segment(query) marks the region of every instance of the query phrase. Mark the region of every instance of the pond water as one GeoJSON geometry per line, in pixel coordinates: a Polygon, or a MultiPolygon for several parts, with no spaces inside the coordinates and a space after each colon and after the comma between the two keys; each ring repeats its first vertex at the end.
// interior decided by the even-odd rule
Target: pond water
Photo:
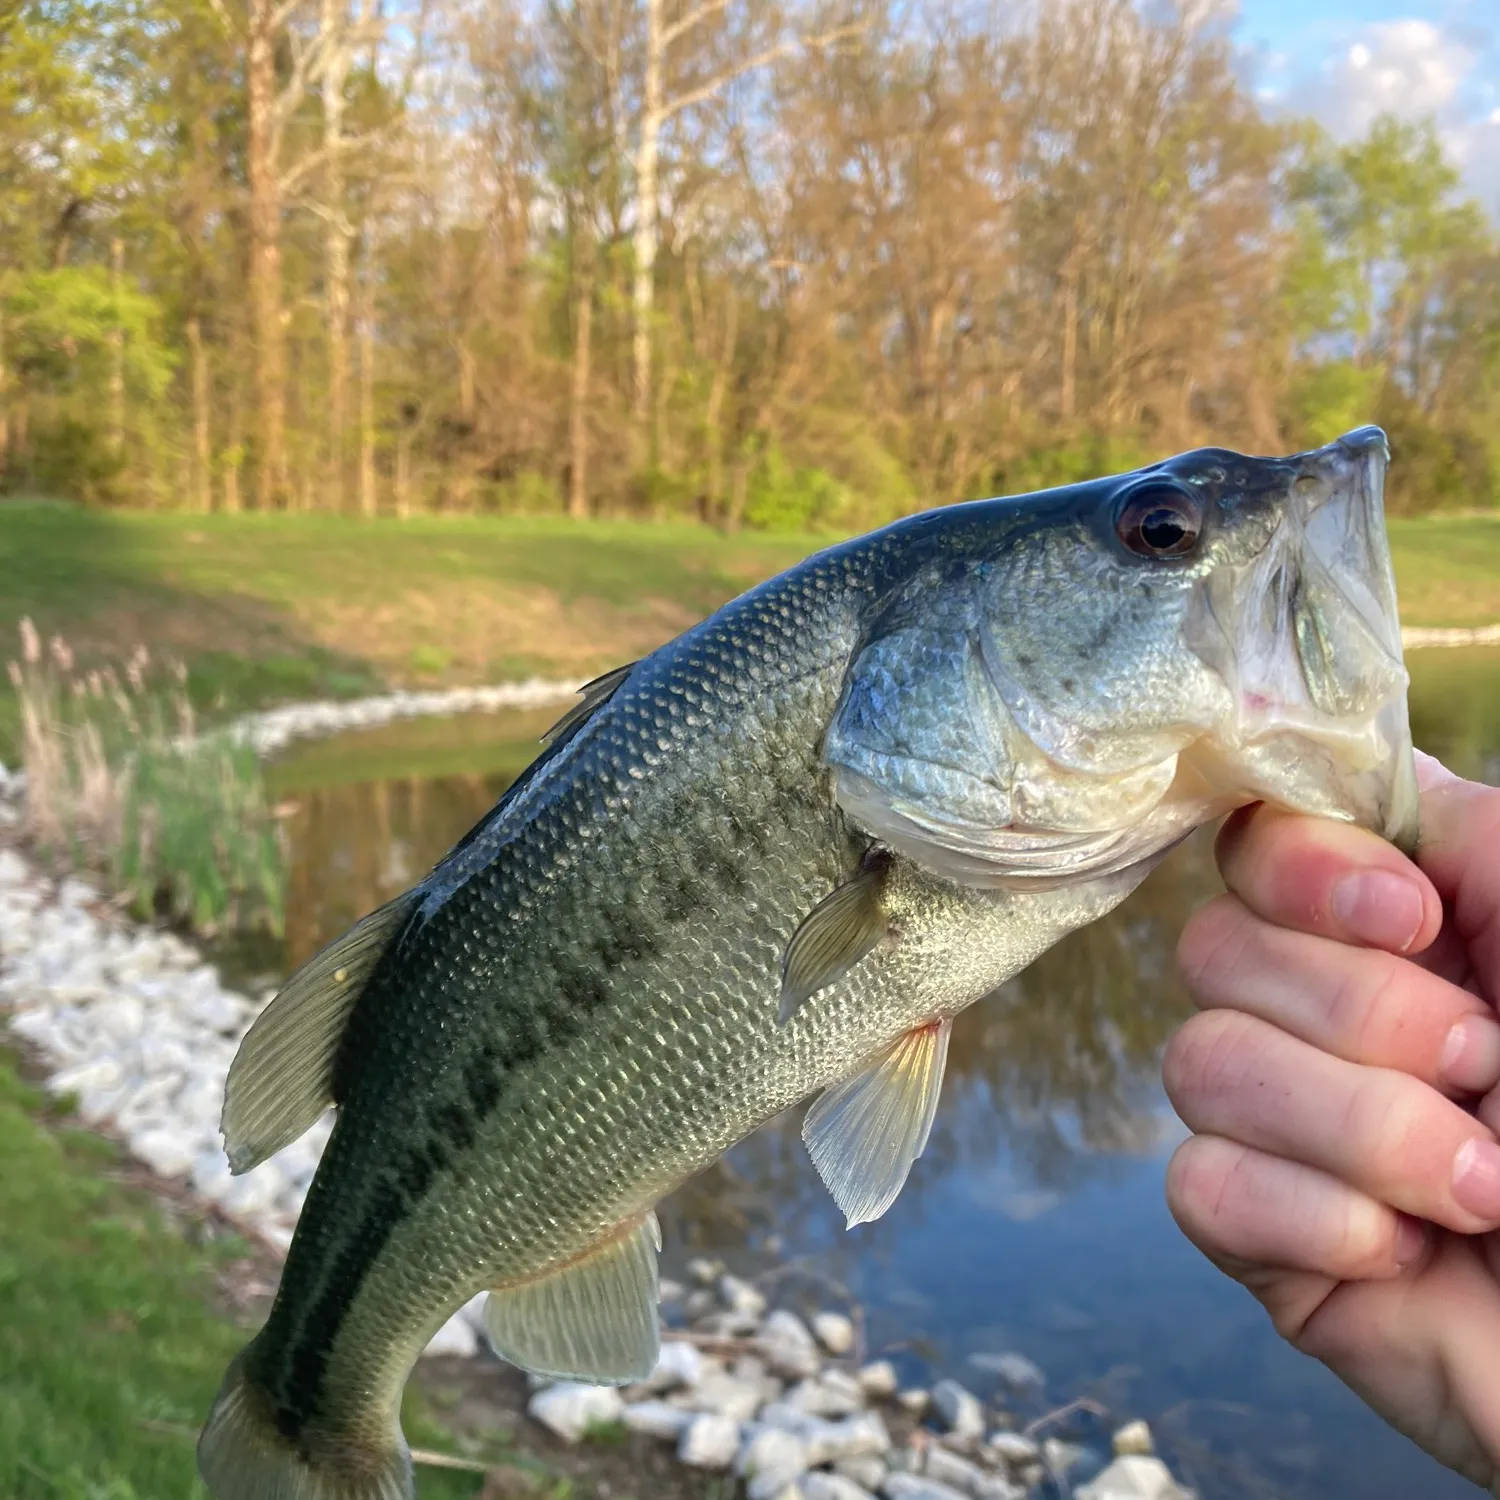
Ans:
{"type": "MultiPolygon", "coordinates": [[[[1183,1133],[1161,1090],[1160,1050],[1189,1009],[1171,957],[1185,915],[1219,889],[1206,831],[1181,848],[1111,918],[1073,936],[956,1024],[943,1099],[929,1146],[898,1202],[881,1221],[848,1234],[801,1147],[795,1115],[775,1121],[662,1206],[668,1272],[700,1252],[753,1272],[782,1264],[807,1296],[828,1298],[830,1282],[845,1288],[864,1306],[871,1349],[893,1350],[913,1383],[951,1372],[985,1395],[995,1379],[972,1356],[1017,1349],[1046,1370],[1049,1385],[1034,1412],[1088,1393],[1152,1422],[1168,1455],[1209,1500],[1458,1500],[1478,1493],[1380,1424],[1326,1371],[1283,1346],[1250,1296],[1214,1271],[1181,1237],[1163,1204],[1164,1165],[1183,1133]]],[[[303,747],[272,768],[274,791],[287,805],[292,858],[285,951],[260,957],[285,972],[373,907],[411,885],[480,817],[537,751],[537,737],[560,711],[420,721],[303,747]]],[[[1500,782],[1500,652],[1428,650],[1411,655],[1415,741],[1464,774],[1500,782]]]]}

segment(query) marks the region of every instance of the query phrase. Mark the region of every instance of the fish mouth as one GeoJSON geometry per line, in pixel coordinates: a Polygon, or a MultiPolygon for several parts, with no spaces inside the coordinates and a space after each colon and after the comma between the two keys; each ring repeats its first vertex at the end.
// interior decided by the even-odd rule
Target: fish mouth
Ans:
{"type": "Polygon", "coordinates": [[[1283,461],[1275,524],[1263,548],[1246,562],[1219,568],[1207,577],[1188,626],[1188,644],[1224,677],[1236,707],[1209,755],[1224,762],[1210,775],[1234,775],[1253,795],[1297,811],[1339,817],[1369,827],[1410,854],[1418,835],[1417,792],[1395,583],[1383,516],[1383,487],[1390,451],[1379,427],[1362,427],[1323,447],[1283,461]]]}

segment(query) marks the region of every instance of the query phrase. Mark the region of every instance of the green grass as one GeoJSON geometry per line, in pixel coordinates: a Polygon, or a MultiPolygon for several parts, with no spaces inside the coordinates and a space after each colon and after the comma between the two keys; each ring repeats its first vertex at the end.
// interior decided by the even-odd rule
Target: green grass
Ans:
{"type": "MultiPolygon", "coordinates": [[[[19,1080],[13,1055],[0,1049],[0,1338],[0,1495],[10,1500],[201,1500],[205,1493],[195,1474],[193,1440],[211,1402],[225,1365],[248,1335],[213,1307],[215,1277],[246,1250],[233,1238],[211,1241],[167,1223],[149,1195],[120,1181],[122,1156],[109,1142],[67,1126],[42,1095],[19,1080]]],[[[477,1493],[477,1477],[422,1469],[418,1481],[423,1500],[452,1500],[477,1493]]],[[[414,1445],[449,1446],[409,1395],[404,1425],[414,1445]]]]}
{"type": "Polygon", "coordinates": [[[1472,627],[1500,622],[1500,517],[1438,517],[1392,520],[1389,527],[1403,622],[1409,626],[1472,627]]]}
{"type": "MultiPolygon", "coordinates": [[[[194,701],[228,711],[315,696],[351,696],[387,685],[509,680],[533,674],[581,676],[639,655],[760,579],[782,569],[831,538],[797,534],[726,537],[700,526],[605,522],[580,525],[559,519],[438,517],[368,523],[327,515],[194,515],[89,511],[49,502],[0,502],[0,660],[23,614],[75,641],[84,658],[125,655],[137,641],[189,661],[194,701]]],[[[1410,519],[1390,524],[1405,621],[1412,625],[1478,625],[1500,620],[1500,517],[1410,519]]],[[[0,711],[0,754],[7,741],[0,711]]]]}

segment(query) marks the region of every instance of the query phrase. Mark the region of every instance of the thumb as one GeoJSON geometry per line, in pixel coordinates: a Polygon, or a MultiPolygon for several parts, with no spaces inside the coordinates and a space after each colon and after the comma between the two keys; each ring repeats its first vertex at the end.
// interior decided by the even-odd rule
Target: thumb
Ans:
{"type": "Polygon", "coordinates": [[[1453,933],[1467,950],[1469,962],[1487,998],[1494,1002],[1500,989],[1500,789],[1461,779],[1432,757],[1417,751],[1416,760],[1420,799],[1421,832],[1416,859],[1449,909],[1453,933]]]}

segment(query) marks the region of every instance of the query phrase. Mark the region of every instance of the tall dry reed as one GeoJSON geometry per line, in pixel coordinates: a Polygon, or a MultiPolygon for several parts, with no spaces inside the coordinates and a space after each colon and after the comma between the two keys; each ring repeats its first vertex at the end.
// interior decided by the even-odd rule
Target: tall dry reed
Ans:
{"type": "Polygon", "coordinates": [[[163,914],[205,933],[231,926],[281,930],[285,851],[253,749],[220,733],[200,733],[181,663],[167,664],[165,684],[154,679],[148,650],[138,645],[120,674],[111,667],[81,670],[68,643],[58,635],[44,644],[30,619],[22,619],[20,656],[7,668],[19,702],[22,758],[26,774],[25,832],[35,844],[72,869],[104,876],[139,914],[163,914]]]}

